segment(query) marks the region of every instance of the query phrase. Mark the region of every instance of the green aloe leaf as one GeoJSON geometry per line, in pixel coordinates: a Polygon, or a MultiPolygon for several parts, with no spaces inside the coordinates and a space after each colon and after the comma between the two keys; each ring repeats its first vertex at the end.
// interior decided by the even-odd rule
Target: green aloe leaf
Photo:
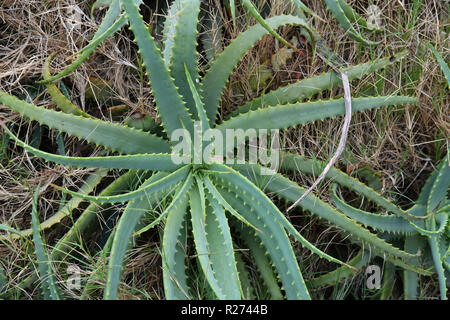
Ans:
{"type": "MultiPolygon", "coordinates": [[[[305,209],[317,215],[332,224],[343,229],[353,237],[357,238],[389,255],[399,258],[407,259],[415,256],[399,249],[386,242],[364,228],[313,195],[309,194],[299,205],[305,209]]],[[[265,179],[259,174],[262,167],[258,165],[243,164],[245,165],[232,165],[235,169],[258,185],[262,185],[262,189],[275,194],[277,196],[291,202],[295,202],[306,190],[300,187],[295,183],[286,178],[280,174],[273,174],[269,179],[265,179]]]]}
{"type": "MultiPolygon", "coordinates": [[[[438,275],[439,288],[441,300],[447,300],[447,287],[446,282],[447,282],[445,274],[443,262],[443,258],[440,252],[439,240],[439,236],[429,236],[428,239],[429,246],[431,251],[435,269],[438,275]]],[[[431,231],[435,230],[434,224],[431,221],[431,231]]]]}
{"type": "MultiPolygon", "coordinates": [[[[102,214],[103,219],[107,220],[114,211],[105,210],[107,205],[101,205],[97,203],[91,203],[81,214],[70,229],[61,237],[51,252],[51,257],[52,261],[59,261],[63,260],[65,256],[78,241],[82,237],[86,238],[97,226],[96,220],[98,219],[98,215],[102,214]]],[[[130,189],[133,185],[137,184],[149,174],[140,172],[135,170],[130,170],[116,179],[101,191],[100,196],[110,196],[130,189]]],[[[60,220],[65,216],[69,215],[83,199],[76,197],[72,197],[62,209],[56,214],[61,216],[60,220]]],[[[95,185],[99,183],[101,179],[99,172],[96,172],[93,176],[98,178],[96,183],[91,183],[92,177],[90,177],[86,180],[86,184],[79,190],[88,195],[93,189],[95,185]],[[85,188],[89,185],[89,189],[85,188]]],[[[107,170],[102,169],[106,176],[107,170]]],[[[45,224],[42,222],[41,227],[45,224]]]]}
{"type": "Polygon", "coordinates": [[[370,41],[362,37],[360,33],[356,30],[342,8],[339,0],[325,0],[327,7],[331,12],[333,16],[352,38],[357,41],[363,44],[368,45],[375,45],[379,43],[379,42],[370,41]]]}
{"type": "Polygon", "coordinates": [[[202,130],[203,133],[207,131],[210,128],[207,116],[202,102],[199,94],[192,79],[192,78],[186,65],[185,66],[185,73],[188,85],[191,92],[192,97],[193,97],[195,108],[195,112],[197,115],[197,117],[200,121],[200,126],[202,130]]]}
{"type": "Polygon", "coordinates": [[[345,0],[338,0],[339,5],[347,18],[353,23],[357,24],[362,27],[368,29],[370,29],[368,25],[366,20],[359,15],[345,0]]]}
{"type": "MultiPolygon", "coordinates": [[[[245,7],[249,10],[250,14],[257,20],[260,25],[264,27],[267,31],[279,41],[288,47],[292,49],[297,52],[300,52],[296,47],[291,44],[275,32],[272,28],[261,16],[258,12],[257,10],[250,0],[241,0],[241,1],[245,7]]],[[[312,47],[313,57],[315,54],[315,44],[314,35],[312,31],[308,28],[305,29],[310,33],[310,36],[312,41],[310,42],[312,47]]]]}
{"type": "MultiPolygon", "coordinates": [[[[404,270],[403,275],[404,273],[404,295],[406,300],[416,300],[417,298],[419,282],[419,275],[412,271],[408,270],[404,270]]],[[[411,236],[407,236],[405,239],[405,245],[404,247],[405,251],[413,253],[419,250],[424,250],[426,246],[425,238],[419,235],[415,235],[411,236]]],[[[419,267],[419,262],[417,258],[415,259],[410,259],[409,263],[419,267]]]]}
{"type": "MultiPolygon", "coordinates": [[[[412,234],[417,232],[415,228],[411,225],[408,220],[398,217],[394,215],[385,215],[375,214],[358,209],[351,206],[342,201],[337,194],[337,184],[333,183],[331,186],[332,200],[337,209],[342,212],[347,216],[357,222],[380,231],[397,233],[408,234],[412,234]]],[[[421,222],[422,226],[425,223],[421,222]]]]}
{"type": "Polygon", "coordinates": [[[164,48],[162,52],[163,57],[166,68],[170,69],[169,68],[173,54],[173,50],[172,50],[174,43],[174,38],[176,34],[176,29],[182,8],[182,4],[180,0],[174,0],[170,6],[165,19],[164,24],[163,32],[162,37],[163,35],[163,40],[164,48]]]}
{"type": "MultiPolygon", "coordinates": [[[[195,82],[194,85],[197,91],[199,88],[199,78],[197,66],[198,65],[197,48],[197,36],[198,16],[200,9],[200,0],[177,0],[179,3],[174,35],[169,65],[170,73],[173,78],[179,94],[181,95],[194,119],[198,118],[194,115],[198,114],[195,107],[198,102],[186,80],[187,74],[189,74],[195,82]],[[185,71],[187,67],[187,73],[185,71]]],[[[168,44],[166,40],[166,46],[168,44]]]]}
{"type": "Polygon", "coordinates": [[[450,168],[448,156],[447,156],[442,163],[435,179],[428,198],[427,201],[427,213],[429,214],[436,211],[440,208],[446,205],[445,200],[447,198],[447,194],[450,186],[450,168]]]}
{"type": "Polygon", "coordinates": [[[244,225],[240,225],[238,229],[240,232],[240,236],[244,241],[249,249],[249,253],[253,256],[255,264],[266,287],[270,294],[272,300],[279,300],[283,299],[283,295],[281,291],[276,277],[275,277],[273,269],[268,257],[266,255],[266,249],[264,248],[264,244],[255,234],[250,228],[246,228],[244,225]]]}
{"type": "Polygon", "coordinates": [[[206,233],[206,207],[204,193],[200,192],[199,190],[202,186],[197,185],[197,188],[194,187],[189,194],[189,200],[191,212],[191,220],[195,246],[199,261],[206,278],[208,282],[218,299],[227,299],[226,294],[222,289],[217,278],[212,264],[211,255],[215,253],[211,251],[210,245],[206,233]]]}
{"type": "MultiPolygon", "coordinates": [[[[246,129],[250,128],[255,129],[276,129],[285,128],[336,116],[345,114],[344,99],[334,99],[330,100],[310,102],[275,106],[262,109],[252,110],[225,121],[215,127],[223,132],[227,129],[246,129]]],[[[384,106],[403,104],[415,104],[419,102],[414,98],[402,96],[379,96],[381,97],[359,98],[352,98],[352,111],[354,112],[373,109],[384,106]]]]}
{"type": "Polygon", "coordinates": [[[239,279],[241,283],[241,285],[243,293],[243,300],[255,300],[254,288],[253,283],[250,272],[249,272],[248,268],[243,260],[241,252],[237,251],[236,253],[235,251],[236,267],[238,271],[239,279]]]}
{"type": "MultiPolygon", "coordinates": [[[[306,282],[307,286],[311,288],[317,288],[334,285],[354,275],[358,272],[354,270],[343,266],[341,266],[332,271],[311,279],[306,282]]],[[[371,258],[371,253],[361,250],[357,255],[348,262],[348,264],[353,266],[358,269],[362,269],[369,262],[371,258]]]]}
{"type": "Polygon", "coordinates": [[[188,196],[184,196],[179,205],[175,207],[170,213],[167,218],[164,231],[162,250],[162,260],[164,289],[167,300],[185,300],[190,298],[190,295],[187,283],[187,279],[185,271],[186,265],[185,261],[186,257],[187,243],[187,230],[186,222],[188,203],[188,196]]]}
{"type": "MultiPolygon", "coordinates": [[[[206,73],[202,80],[202,101],[204,102],[207,115],[212,127],[215,122],[216,116],[223,90],[227,81],[237,64],[246,52],[253,47],[255,43],[268,33],[265,28],[258,24],[251,27],[236,38],[231,43],[216,59],[206,73]]],[[[283,15],[266,19],[266,23],[273,29],[290,24],[308,28],[307,24],[303,19],[292,16],[283,15]]]]}
{"type": "Polygon", "coordinates": [[[207,201],[205,227],[206,235],[209,246],[211,263],[219,285],[226,299],[235,300],[240,300],[243,294],[237,270],[232,238],[230,230],[224,209],[219,204],[210,193],[206,192],[207,201]]]}
{"type": "MultiPolygon", "coordinates": [[[[295,83],[284,86],[260,96],[246,103],[225,117],[225,119],[253,110],[270,106],[282,105],[294,103],[311,97],[316,94],[342,84],[342,81],[335,71],[325,73],[302,80],[295,83]]],[[[359,79],[366,75],[379,70],[388,66],[395,62],[400,60],[406,56],[408,52],[404,51],[395,55],[394,58],[388,57],[357,65],[340,69],[348,74],[349,81],[359,79]]]]}
{"type": "MultiPolygon", "coordinates": [[[[240,129],[244,130],[251,129],[253,130],[264,129],[268,130],[285,128],[336,116],[345,114],[345,106],[344,99],[337,99],[333,100],[311,102],[283,105],[254,110],[238,115],[223,122],[215,128],[221,131],[224,137],[228,129],[240,129]]],[[[417,103],[416,99],[409,97],[397,96],[363,98],[356,98],[352,99],[352,112],[361,111],[384,106],[402,104],[412,104],[417,103]]],[[[224,153],[227,154],[231,151],[227,148],[231,146],[224,146],[224,153]]]]}
{"type": "MultiPolygon", "coordinates": [[[[277,220],[263,212],[256,209],[259,207],[251,207],[248,201],[239,196],[243,193],[237,194],[235,189],[227,184],[224,186],[217,184],[217,188],[224,198],[248,221],[263,232],[254,232],[254,236],[259,238],[266,249],[267,253],[271,257],[271,262],[275,268],[281,281],[287,299],[298,299],[309,300],[310,296],[299,267],[291,244],[284,228],[277,220]]],[[[218,182],[222,179],[218,178],[218,182]]]]}
{"type": "Polygon", "coordinates": [[[184,183],[179,188],[176,192],[170,204],[169,205],[160,216],[151,223],[145,227],[141,229],[132,235],[135,236],[139,235],[142,233],[147,231],[152,228],[168,215],[169,215],[171,211],[176,210],[184,200],[193,183],[194,180],[190,171],[184,183]]]}
{"type": "Polygon", "coordinates": [[[125,202],[139,198],[149,197],[151,195],[161,191],[169,188],[178,184],[188,176],[190,170],[190,166],[185,166],[162,178],[136,190],[132,191],[122,194],[106,196],[92,196],[57,187],[57,188],[74,196],[79,197],[86,200],[103,203],[110,203],[125,202]]]}
{"type": "MultiPolygon", "coordinates": [[[[7,232],[8,233],[12,233],[21,236],[21,232],[12,227],[9,226],[5,224],[0,224],[0,230],[3,231],[7,232]]],[[[4,239],[7,237],[0,237],[0,239],[4,239]]]]}
{"type": "MultiPolygon", "coordinates": [[[[146,197],[144,198],[131,201],[128,203],[117,225],[111,250],[110,258],[108,266],[108,270],[107,281],[104,293],[104,299],[109,300],[116,300],[118,296],[118,290],[124,261],[126,252],[132,239],[132,235],[135,231],[136,227],[141,219],[149,212],[157,201],[155,197],[146,197]]],[[[141,187],[142,188],[164,177],[167,174],[160,172],[156,173],[144,183],[141,187]]]]}
{"type": "Polygon", "coordinates": [[[192,135],[193,129],[193,122],[190,116],[170,74],[164,63],[159,50],[148,30],[139,12],[138,6],[134,2],[121,0],[121,4],[125,9],[130,25],[130,29],[134,32],[135,40],[139,47],[139,52],[142,57],[150,82],[155,99],[159,115],[163,123],[165,130],[170,138],[175,130],[182,128],[187,129],[192,135]]]}
{"type": "Polygon", "coordinates": [[[250,223],[231,206],[222,196],[217,190],[216,188],[208,176],[205,176],[205,185],[209,192],[214,197],[216,201],[218,201],[220,205],[236,218],[245,224],[259,232],[262,232],[259,230],[250,223]]]}
{"type": "MultiPolygon", "coordinates": [[[[47,82],[45,85],[49,94],[51,95],[53,101],[55,102],[59,109],[66,113],[84,117],[89,118],[94,118],[72,103],[58,88],[55,83],[51,82],[47,82]]],[[[44,65],[42,73],[44,80],[49,80],[51,76],[50,71],[50,63],[53,58],[56,54],[54,51],[47,59],[44,65]]]]}
{"type": "Polygon", "coordinates": [[[39,232],[40,229],[38,216],[37,211],[37,202],[40,188],[38,187],[34,193],[33,199],[32,212],[32,219],[33,241],[37,258],[39,275],[41,279],[42,283],[41,283],[45,301],[46,300],[61,300],[59,290],[57,286],[55,277],[53,273],[52,266],[45,248],[45,244],[39,232]]]}
{"type": "Polygon", "coordinates": [[[90,119],[43,108],[25,102],[0,90],[0,103],[4,104],[21,115],[33,120],[38,121],[41,125],[44,124],[53,129],[65,132],[69,134],[107,148],[127,154],[145,153],[168,152],[170,148],[167,142],[157,136],[141,131],[120,125],[94,119],[90,119]]]}
{"type": "Polygon", "coordinates": [[[171,154],[147,154],[139,155],[117,156],[91,157],[78,157],[62,156],[44,152],[30,146],[22,141],[4,126],[5,131],[7,132],[16,143],[28,151],[46,160],[61,164],[70,165],[81,167],[99,168],[122,169],[163,170],[175,170],[182,166],[174,163],[171,154]]]}
{"type": "MultiPolygon", "coordinates": [[[[121,14],[120,5],[120,0],[104,0],[102,1],[96,1],[91,9],[91,16],[93,15],[93,11],[100,6],[106,5],[110,6],[102,22],[90,42],[77,53],[78,57],[69,65],[63,70],[54,76],[50,76],[38,82],[45,84],[55,81],[66,76],[72,72],[91,56],[97,47],[106,40],[125,26],[127,22],[125,15],[121,14]]],[[[133,0],[137,4],[141,4],[143,0],[133,0]]]]}
{"type": "Polygon", "coordinates": [[[220,172],[223,172],[219,181],[223,181],[222,184],[228,184],[228,186],[234,186],[235,192],[239,190],[242,194],[242,198],[259,213],[259,216],[263,216],[268,215],[272,221],[276,221],[282,225],[286,230],[290,234],[306,248],[323,258],[324,258],[332,262],[345,265],[346,264],[326,254],[310,243],[298,232],[267,196],[249,180],[229,167],[219,164],[212,164],[211,168],[220,172]]]}
{"type": "MultiPolygon", "coordinates": [[[[395,213],[399,217],[414,221],[420,218],[418,214],[408,213],[414,208],[411,208],[407,211],[403,210],[371,188],[341,171],[335,168],[331,168],[325,177],[347,188],[354,191],[372,201],[389,212],[395,213]]],[[[280,167],[284,170],[293,171],[300,171],[307,174],[314,175],[322,171],[326,164],[317,160],[308,159],[302,156],[286,152],[282,152],[280,157],[281,159],[280,167]]],[[[428,188],[432,187],[427,182],[428,188]]],[[[417,203],[422,203],[420,199],[417,203]]],[[[420,198],[425,196],[425,193],[420,198]]]]}

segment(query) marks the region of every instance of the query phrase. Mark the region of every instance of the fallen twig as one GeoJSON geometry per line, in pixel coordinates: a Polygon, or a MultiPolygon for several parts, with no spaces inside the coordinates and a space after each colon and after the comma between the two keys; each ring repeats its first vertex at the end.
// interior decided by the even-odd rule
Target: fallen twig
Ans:
{"type": "Polygon", "coordinates": [[[324,178],[333,165],[335,164],[343,152],[344,151],[350,125],[352,109],[351,102],[351,95],[349,82],[348,77],[346,72],[339,70],[337,67],[333,66],[332,67],[340,76],[342,80],[344,89],[345,115],[340,141],[338,146],[336,152],[327,164],[324,169],[320,175],[309,189],[292,205],[287,209],[287,213],[288,212],[300,203],[324,178]]]}

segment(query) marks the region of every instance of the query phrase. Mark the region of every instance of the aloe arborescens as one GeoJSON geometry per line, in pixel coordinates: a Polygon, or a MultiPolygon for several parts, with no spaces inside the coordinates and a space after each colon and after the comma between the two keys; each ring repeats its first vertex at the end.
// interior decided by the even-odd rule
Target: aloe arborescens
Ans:
{"type": "MultiPolygon", "coordinates": [[[[186,277],[186,241],[192,235],[200,267],[215,298],[238,299],[252,297],[243,287],[247,280],[242,267],[243,259],[235,252],[237,239],[251,248],[262,277],[274,298],[283,295],[289,299],[310,299],[309,293],[288,235],[319,256],[341,265],[352,274],[360,261],[342,262],[324,253],[304,238],[263,191],[268,191],[293,203],[305,190],[278,172],[266,180],[260,174],[264,167],[256,163],[223,163],[216,154],[200,162],[178,163],[173,162],[173,148],[179,141],[173,137],[176,130],[183,129],[192,136],[213,129],[225,136],[226,129],[281,129],[344,114],[344,99],[301,102],[317,93],[340,84],[340,78],[333,72],[325,73],[270,92],[243,105],[222,122],[217,119],[220,99],[228,78],[243,55],[269,31],[258,24],[239,35],[214,61],[203,77],[199,75],[196,50],[197,24],[201,1],[193,0],[174,1],[170,10],[176,15],[165,23],[165,46],[162,55],[141,16],[136,1],[113,0],[102,25],[83,55],[128,22],[132,31],[150,82],[158,113],[167,139],[151,133],[96,119],[59,103],[62,112],[42,108],[20,100],[4,92],[0,92],[0,102],[30,119],[104,147],[121,155],[94,157],[71,157],[46,153],[24,143],[4,126],[15,142],[38,157],[61,164],[100,169],[93,176],[100,177],[109,169],[130,170],[96,195],[89,195],[92,185],[79,192],[68,191],[75,199],[101,203],[126,202],[126,207],[102,252],[109,256],[108,276],[104,294],[105,299],[116,299],[126,252],[133,238],[161,221],[165,221],[161,247],[165,294],[167,299],[184,299],[192,297],[192,281],[186,277]],[[159,200],[171,199],[160,216],[142,230],[140,224],[159,200]],[[126,193],[118,193],[131,183],[137,187],[126,193]],[[284,291],[278,287],[277,276],[284,291]]],[[[348,232],[354,241],[371,247],[375,253],[412,272],[431,274],[410,262],[417,254],[400,250],[359,224],[353,216],[343,214],[310,193],[299,205],[348,232]]],[[[407,232],[417,232],[415,214],[402,210],[363,184],[333,168],[327,177],[337,177],[334,182],[362,193],[396,215],[395,219],[413,225],[407,232]]],[[[85,234],[98,211],[98,206],[91,204],[82,214],[68,233],[61,238],[49,258],[54,259],[68,252],[78,233],[85,234]]],[[[379,96],[352,99],[353,112],[397,104],[416,104],[416,99],[400,96],[379,96]]],[[[356,79],[393,63],[403,57],[403,54],[347,68],[348,79],[356,79]]],[[[311,172],[321,164],[292,154],[281,153],[281,169],[311,172]]],[[[286,25],[298,26],[312,32],[302,18],[285,15],[265,19],[266,24],[273,29],[286,25]]],[[[44,83],[49,83],[67,74],[54,75],[44,74],[44,83]]],[[[71,212],[59,212],[46,229],[71,212]]],[[[3,238],[31,235],[26,230],[17,232],[3,238]]],[[[197,150],[192,141],[193,154],[204,151],[206,147],[213,145],[213,141],[197,150]]],[[[224,155],[234,151],[226,147],[215,151],[224,155]]],[[[340,207],[345,214],[349,208],[340,207]]]]}

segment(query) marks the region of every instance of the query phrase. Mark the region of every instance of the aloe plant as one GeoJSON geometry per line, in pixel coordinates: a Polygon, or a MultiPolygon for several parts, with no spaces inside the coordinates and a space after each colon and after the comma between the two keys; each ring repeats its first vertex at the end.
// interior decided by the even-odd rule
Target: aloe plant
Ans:
{"type": "MultiPolygon", "coordinates": [[[[244,54],[270,30],[287,25],[304,28],[314,40],[314,34],[303,18],[287,15],[272,17],[240,34],[217,56],[203,77],[199,75],[196,49],[198,16],[201,0],[175,0],[169,10],[176,16],[165,23],[163,52],[151,36],[139,12],[138,1],[113,0],[102,24],[91,43],[81,52],[80,57],[60,74],[51,77],[46,66],[43,81],[62,112],[37,107],[0,90],[0,102],[28,119],[104,147],[111,155],[95,157],[71,157],[44,152],[23,142],[1,122],[4,129],[17,144],[40,158],[63,165],[98,169],[88,178],[93,180],[77,192],[62,189],[72,195],[73,206],[64,207],[57,214],[41,224],[40,232],[57,223],[83,200],[91,202],[68,232],[59,241],[48,258],[52,261],[64,259],[79,235],[89,235],[101,208],[111,203],[125,203],[125,208],[103,250],[103,255],[109,256],[108,274],[104,294],[104,299],[117,299],[126,253],[135,238],[164,220],[161,248],[164,287],[166,299],[187,299],[193,297],[192,281],[186,276],[188,239],[192,238],[200,268],[215,299],[239,299],[247,297],[251,290],[242,265],[243,260],[236,251],[239,242],[251,247],[262,278],[273,298],[309,299],[310,295],[288,235],[292,237],[306,248],[321,257],[339,265],[347,271],[339,274],[348,274],[360,267],[363,260],[355,258],[347,263],[330,256],[306,240],[264,191],[272,193],[292,203],[306,191],[282,174],[273,172],[269,177],[261,175],[269,169],[257,163],[237,161],[224,164],[221,157],[233,151],[233,145],[216,148],[216,140],[198,144],[193,138],[189,147],[191,154],[186,163],[177,163],[174,159],[179,141],[178,130],[183,129],[192,137],[199,136],[212,129],[223,135],[228,129],[255,130],[281,129],[344,114],[344,99],[304,102],[315,94],[341,84],[338,75],[332,71],[274,90],[239,107],[231,116],[222,121],[217,117],[221,97],[228,78],[244,54]],[[87,52],[127,23],[133,32],[149,80],[164,134],[160,135],[93,118],[66,100],[58,99],[60,92],[50,83],[66,75],[88,56],[87,52]],[[129,170],[96,195],[89,195],[110,169],[129,170]],[[168,200],[163,212],[148,225],[141,224],[164,198],[168,200]],[[207,156],[196,162],[198,154],[207,156]]],[[[354,217],[337,210],[310,193],[299,205],[348,233],[354,242],[408,271],[426,275],[432,273],[411,262],[418,252],[408,252],[396,247],[362,226],[354,217]]],[[[404,211],[363,184],[333,168],[327,176],[339,184],[359,192],[396,215],[396,219],[412,227],[412,233],[426,228],[420,223],[429,223],[413,212],[404,211]]],[[[391,105],[416,104],[415,98],[400,96],[380,96],[352,99],[354,112],[391,105]]],[[[346,68],[349,79],[353,80],[385,67],[401,59],[406,53],[401,53],[392,58],[386,58],[346,68]]],[[[297,170],[312,174],[322,163],[283,152],[281,164],[282,170],[297,170]]],[[[22,229],[3,236],[1,240],[16,239],[37,233],[22,229]]],[[[328,281],[309,281],[314,286],[328,281]]],[[[435,235],[433,224],[427,232],[435,235]]],[[[439,217],[440,229],[445,222],[439,217]]],[[[8,225],[1,230],[11,231],[8,225]]],[[[85,292],[90,292],[88,281],[85,292]]]]}

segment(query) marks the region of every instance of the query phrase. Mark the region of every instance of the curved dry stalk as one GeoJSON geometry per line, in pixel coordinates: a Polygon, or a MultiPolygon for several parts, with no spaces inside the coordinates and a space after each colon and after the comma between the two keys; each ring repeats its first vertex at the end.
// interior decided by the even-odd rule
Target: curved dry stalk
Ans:
{"type": "Polygon", "coordinates": [[[335,67],[332,66],[335,71],[339,73],[343,83],[344,91],[345,113],[345,117],[340,140],[339,144],[337,148],[336,152],[327,164],[324,169],[320,175],[309,189],[293,204],[287,209],[287,213],[288,212],[300,203],[324,178],[333,165],[335,164],[343,152],[344,151],[350,125],[352,109],[351,100],[351,95],[349,82],[347,74],[345,71],[341,71],[335,67]]]}

